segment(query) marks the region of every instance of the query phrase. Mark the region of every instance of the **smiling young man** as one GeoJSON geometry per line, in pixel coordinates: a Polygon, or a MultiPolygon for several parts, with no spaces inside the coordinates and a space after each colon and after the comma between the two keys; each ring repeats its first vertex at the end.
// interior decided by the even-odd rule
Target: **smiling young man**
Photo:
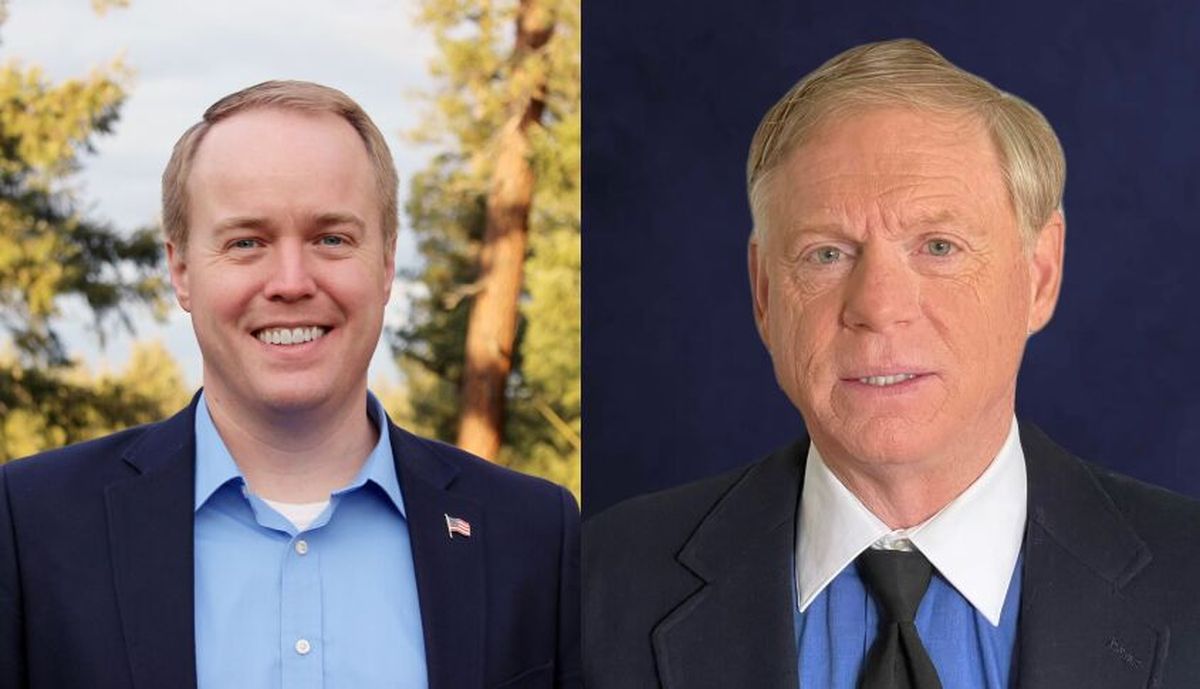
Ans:
{"type": "Polygon", "coordinates": [[[186,410],[168,420],[0,467],[0,687],[403,687],[579,686],[577,510],[563,488],[499,468],[451,447],[410,435],[391,424],[365,383],[394,276],[398,180],[383,137],[359,106],[337,90],[305,82],[266,82],[221,99],[178,142],[163,178],[164,222],[171,279],[180,305],[190,314],[204,361],[203,390],[186,410]]]}
{"type": "Polygon", "coordinates": [[[754,221],[748,260],[755,319],[780,385],[803,418],[810,436],[740,471],[624,503],[590,520],[584,532],[585,678],[590,689],[637,688],[1008,689],[1192,687],[1200,676],[1200,505],[1077,460],[1014,415],[1017,375],[1026,340],[1049,322],[1057,300],[1063,262],[1065,162],[1054,131],[1034,107],[957,68],[917,40],[897,40],[851,48],[804,78],[767,113],[753,139],[748,164],[748,190],[754,221]]]}

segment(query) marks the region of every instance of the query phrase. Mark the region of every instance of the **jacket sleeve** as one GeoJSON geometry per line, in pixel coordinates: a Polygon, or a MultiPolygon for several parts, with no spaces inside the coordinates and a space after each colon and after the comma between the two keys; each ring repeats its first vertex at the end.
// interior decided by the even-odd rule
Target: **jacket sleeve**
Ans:
{"type": "Polygon", "coordinates": [[[22,597],[16,546],[15,530],[9,497],[6,467],[0,464],[0,687],[19,689],[27,686],[23,626],[22,597]]]}
{"type": "Polygon", "coordinates": [[[564,489],[560,489],[560,497],[563,528],[560,555],[559,604],[559,626],[555,686],[561,689],[582,689],[581,643],[580,554],[580,516],[578,507],[572,495],[564,489]]]}

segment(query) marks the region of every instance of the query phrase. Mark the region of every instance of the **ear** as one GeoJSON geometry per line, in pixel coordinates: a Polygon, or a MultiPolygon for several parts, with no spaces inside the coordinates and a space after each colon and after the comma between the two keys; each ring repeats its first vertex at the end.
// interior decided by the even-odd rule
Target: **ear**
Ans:
{"type": "Polygon", "coordinates": [[[1061,211],[1054,211],[1035,239],[1030,266],[1031,293],[1032,297],[1027,327],[1030,334],[1040,331],[1051,319],[1059,296],[1062,278],[1065,234],[1065,220],[1061,211]]]}
{"type": "Polygon", "coordinates": [[[385,263],[384,282],[384,304],[390,301],[391,291],[395,281],[395,263],[396,243],[394,239],[386,243],[384,259],[385,263]]]}
{"type": "Polygon", "coordinates": [[[755,321],[760,337],[769,350],[770,349],[769,332],[767,320],[769,292],[769,280],[768,273],[762,259],[762,250],[758,233],[751,233],[748,245],[748,265],[754,312],[755,321]]]}
{"type": "Polygon", "coordinates": [[[167,241],[166,246],[167,259],[171,282],[179,305],[187,312],[191,313],[190,302],[189,278],[185,256],[185,251],[176,246],[175,242],[167,241]]]}

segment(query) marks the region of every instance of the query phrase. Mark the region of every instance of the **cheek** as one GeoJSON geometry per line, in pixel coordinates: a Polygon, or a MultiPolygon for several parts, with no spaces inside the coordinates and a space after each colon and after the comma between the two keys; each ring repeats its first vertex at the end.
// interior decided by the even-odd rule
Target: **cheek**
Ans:
{"type": "Polygon", "coordinates": [[[941,334],[941,338],[959,362],[980,377],[1010,377],[1013,362],[1018,361],[1025,337],[1029,300],[1020,265],[1008,265],[1005,272],[998,271],[962,280],[943,280],[927,285],[923,295],[927,313],[941,334]]]}
{"type": "Polygon", "coordinates": [[[1027,334],[1029,311],[1031,306],[1029,286],[1029,267],[1023,258],[1018,257],[1006,264],[1002,270],[991,274],[992,278],[982,292],[983,303],[979,309],[988,315],[988,326],[986,330],[1000,347],[1012,348],[1014,341],[1023,342],[1027,334]]]}
{"type": "Polygon", "coordinates": [[[815,392],[814,388],[826,383],[833,360],[832,352],[839,328],[840,309],[835,295],[832,290],[821,293],[794,288],[772,296],[769,318],[771,334],[771,354],[779,382],[794,395],[798,392],[815,392]]]}
{"type": "Polygon", "coordinates": [[[355,261],[333,266],[329,270],[323,271],[317,280],[320,290],[348,316],[364,315],[381,310],[387,302],[387,286],[383,265],[368,265],[355,261]]]}
{"type": "Polygon", "coordinates": [[[224,269],[205,275],[199,280],[194,274],[191,285],[192,316],[220,323],[238,320],[247,310],[258,290],[258,281],[244,271],[224,269]]]}

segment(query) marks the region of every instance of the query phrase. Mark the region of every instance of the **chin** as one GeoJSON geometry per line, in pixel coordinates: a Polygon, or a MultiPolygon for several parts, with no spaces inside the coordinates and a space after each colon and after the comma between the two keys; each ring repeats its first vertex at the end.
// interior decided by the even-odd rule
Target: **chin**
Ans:
{"type": "Polygon", "coordinates": [[[898,465],[921,462],[930,458],[946,447],[945,442],[939,447],[934,434],[930,432],[929,423],[915,423],[906,419],[885,418],[871,420],[856,425],[849,436],[838,439],[850,456],[858,461],[881,465],[898,465]]]}
{"type": "Polygon", "coordinates": [[[860,442],[846,447],[850,455],[861,462],[879,466],[915,464],[930,456],[930,449],[923,445],[906,442],[896,442],[890,439],[880,440],[868,439],[867,442],[860,442]]]}
{"type": "Polygon", "coordinates": [[[311,410],[319,407],[333,397],[334,391],[330,387],[306,383],[305,381],[290,380],[274,384],[256,386],[255,397],[262,404],[276,412],[295,412],[311,410]]]}

